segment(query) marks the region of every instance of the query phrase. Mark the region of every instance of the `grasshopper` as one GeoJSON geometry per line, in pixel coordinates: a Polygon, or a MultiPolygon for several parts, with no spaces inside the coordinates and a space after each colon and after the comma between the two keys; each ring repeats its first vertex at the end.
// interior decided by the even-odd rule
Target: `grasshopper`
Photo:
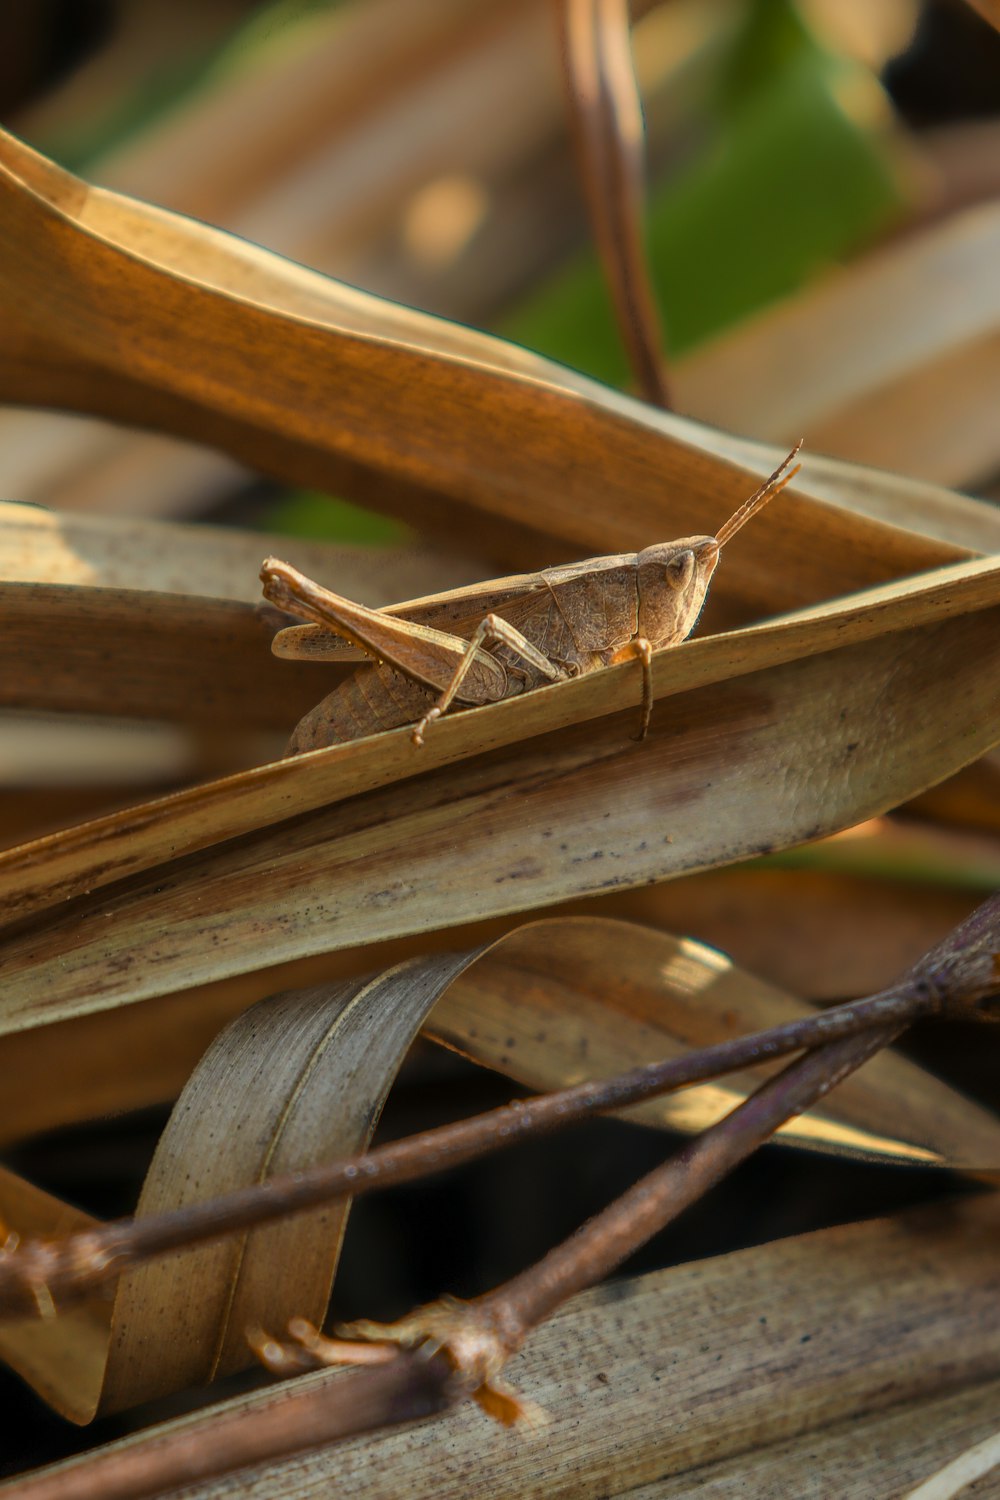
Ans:
{"type": "Polygon", "coordinates": [[[713,537],[699,536],[653,545],[636,554],[613,555],[496,580],[377,611],[332,593],[276,558],[268,558],[261,568],[264,596],[281,609],[313,623],[279,631],[271,647],[278,657],[317,660],[374,658],[376,664],[353,674],[301,720],[286,751],[295,754],[410,723],[413,744],[422,746],[428,726],[455,702],[464,707],[494,702],[633,658],[641,661],[643,674],[641,740],[647,731],[652,709],[651,652],[683,641],[696,625],[722,548],[799,470],[791,466],[801,442],[713,537]]]}

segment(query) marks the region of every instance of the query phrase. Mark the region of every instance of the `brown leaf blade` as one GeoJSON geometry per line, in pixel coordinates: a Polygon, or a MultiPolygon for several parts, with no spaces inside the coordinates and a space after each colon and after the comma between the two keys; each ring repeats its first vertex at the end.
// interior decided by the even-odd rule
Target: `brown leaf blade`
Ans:
{"type": "MultiPolygon", "coordinates": [[[[770,1028],[809,1011],[803,1002],[739,969],[721,954],[694,941],[635,925],[595,917],[527,923],[493,947],[487,959],[465,969],[439,1000],[425,1027],[430,1035],[541,1093],[592,1077],[611,1076],[637,1065],[770,1028]]],[[[947,1164],[987,1172],[1000,1171],[1000,1121],[892,1052],[880,1054],[806,1115],[782,1126],[778,1136],[788,1142],[848,1156],[926,1166],[947,1164]]],[[[628,1117],[648,1125],[694,1133],[705,1130],[742,1102],[772,1070],[756,1069],[662,1096],[626,1111],[628,1117]]]]}
{"type": "MultiPolygon", "coordinates": [[[[606,390],[511,345],[368,297],[218,232],[83,185],[7,137],[0,138],[0,265],[17,291],[6,359],[0,363],[0,394],[14,401],[96,410],[119,421],[152,425],[212,444],[287,479],[386,503],[389,489],[410,520],[454,533],[455,511],[529,534],[536,567],[556,540],[564,557],[643,546],[672,535],[712,534],[762,478],[725,459],[726,438],[606,390]],[[447,444],[438,440],[443,414],[454,414],[447,444]],[[142,346],[143,368],[133,368],[128,351],[142,346]],[[54,284],[62,289],[59,306],[48,294],[54,284]],[[255,380],[246,380],[246,360],[253,359],[255,380]]],[[[781,517],[767,516],[739,542],[745,566],[716,588],[712,619],[737,622],[955,560],[957,549],[807,500],[802,486],[783,497],[781,517]]]]}
{"type": "Polygon", "coordinates": [[[987,204],[901,239],[726,333],[682,363],[675,376],[685,410],[728,429],[783,444],[804,434],[807,449],[951,486],[975,485],[995,472],[998,458],[993,394],[997,383],[1000,306],[993,269],[1000,246],[1000,211],[987,204]]]}
{"type": "MultiPolygon", "coordinates": [[[[279,962],[647,883],[818,837],[887,809],[974,759],[1000,739],[996,605],[876,635],[884,611],[876,609],[853,644],[835,644],[843,634],[836,609],[808,639],[817,653],[676,694],[655,714],[650,738],[634,743],[634,711],[594,721],[364,795],[141,877],[125,892],[42,916],[3,944],[7,980],[0,1025],[10,1031],[143,999],[279,962]],[[456,819],[463,829],[462,858],[454,858],[456,819]]],[[[621,707],[637,688],[623,668],[475,711],[434,727],[438,756],[472,734],[478,751],[491,744],[493,721],[513,737],[537,733],[551,709],[566,710],[577,696],[590,706],[621,707]]],[[[237,783],[253,803],[257,775],[280,794],[298,779],[375,756],[383,779],[392,765],[414,767],[408,734],[401,731],[258,772],[237,783]]],[[[722,655],[731,675],[734,651],[766,641],[763,630],[676,648],[657,659],[665,678],[722,655]]],[[[968,591],[952,586],[920,597],[951,609],[992,596],[998,569],[973,563],[968,591]]],[[[29,876],[49,891],[51,874],[38,865],[29,876]]]]}
{"type": "MultiPolygon", "coordinates": [[[[262,767],[104,818],[0,855],[0,891],[8,918],[20,917],[145,870],[161,862],[379,787],[541,734],[625,709],[639,701],[634,668],[623,665],[470,714],[450,716],[436,726],[424,749],[416,752],[406,730],[262,767]]],[[[986,559],[833,603],[753,630],[690,641],[659,655],[654,662],[654,696],[663,703],[654,716],[654,730],[662,732],[679,696],[828,651],[850,641],[861,647],[881,636],[902,641],[904,630],[982,608],[1000,598],[1000,563],[986,559]]],[[[250,662],[242,662],[235,682],[254,685],[250,662]]],[[[168,638],[158,637],[160,653],[176,661],[178,654],[168,638]]],[[[296,692],[315,679],[295,675],[296,692]]],[[[251,719],[266,710],[256,703],[247,711],[251,719]]],[[[284,662],[304,673],[310,668],[284,662]]]]}

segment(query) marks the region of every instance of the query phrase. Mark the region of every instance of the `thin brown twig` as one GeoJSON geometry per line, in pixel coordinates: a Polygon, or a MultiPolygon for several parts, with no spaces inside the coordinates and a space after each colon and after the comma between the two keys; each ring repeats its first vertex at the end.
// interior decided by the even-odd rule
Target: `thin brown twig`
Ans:
{"type": "Polygon", "coordinates": [[[609,1079],[589,1082],[512,1104],[354,1156],[275,1178],[209,1200],[139,1219],[123,1219],[55,1241],[32,1241],[0,1250],[0,1313],[21,1314],[80,1298],[142,1263],[203,1241],[258,1226],[345,1195],[359,1196],[430,1175],[598,1113],[626,1107],[661,1093],[887,1024],[903,1025],[940,1008],[939,996],[915,986],[883,993],[745,1037],[732,1039],[668,1061],[641,1067],[609,1079]]]}
{"type": "Polygon", "coordinates": [[[662,330],[644,242],[644,125],[633,63],[628,0],[555,0],[561,59],[589,215],[622,338],[639,390],[646,400],[665,409],[671,405],[665,371],[662,330]]]}
{"type": "Polygon", "coordinates": [[[139,1500],[256,1464],[274,1460],[393,1425],[421,1421],[442,1413],[469,1393],[445,1361],[400,1351],[394,1359],[376,1367],[321,1380],[296,1380],[275,1389],[272,1399],[248,1411],[241,1406],[229,1411],[212,1408],[179,1430],[172,1426],[144,1433],[132,1444],[116,1446],[20,1477],[15,1483],[16,1500],[139,1500]]]}
{"type": "Polygon", "coordinates": [[[602,1279],[762,1145],[786,1121],[813,1106],[845,1078],[899,1035],[905,1024],[879,1027],[831,1042],[792,1062],[716,1125],[699,1135],[663,1166],[654,1170],[532,1267],[476,1303],[518,1348],[526,1335],[571,1296],[602,1279]]]}
{"type": "Polygon", "coordinates": [[[162,1491],[319,1446],[328,1446],[350,1435],[437,1415],[470,1393],[493,1411],[512,1413],[524,1408],[498,1378],[502,1367],[530,1333],[572,1295],[599,1280],[771,1136],[783,1121],[811,1106],[905,1028],[895,1023],[831,1042],[795,1061],[727,1116],[638,1183],[530,1269],[470,1304],[436,1304],[393,1326],[361,1325],[368,1334],[418,1346],[433,1336],[431,1357],[405,1349],[382,1365],[327,1382],[292,1382],[278,1393],[274,1403],[253,1412],[210,1413],[181,1432],[155,1433],[126,1448],[113,1448],[77,1463],[25,1476],[17,1486],[18,1500],[141,1500],[162,1491]]]}
{"type": "MultiPolygon", "coordinates": [[[[411,1348],[424,1347],[443,1354],[472,1389],[473,1398],[489,1413],[508,1424],[531,1414],[530,1406],[503,1382],[501,1371],[529,1334],[573,1295],[600,1281],[773,1135],[783,1122],[811,1107],[906,1028],[906,1023],[882,1026],[823,1045],[788,1065],[715,1126],[709,1128],[658,1169],[654,1170],[535,1264],[498,1288],[466,1304],[445,1297],[388,1326],[363,1320],[337,1329],[344,1339],[364,1339],[411,1348]]],[[[299,1347],[277,1348],[271,1367],[287,1368],[307,1349],[321,1363],[351,1362],[355,1345],[324,1339],[307,1323],[296,1329],[294,1319],[289,1328],[299,1347]]]]}

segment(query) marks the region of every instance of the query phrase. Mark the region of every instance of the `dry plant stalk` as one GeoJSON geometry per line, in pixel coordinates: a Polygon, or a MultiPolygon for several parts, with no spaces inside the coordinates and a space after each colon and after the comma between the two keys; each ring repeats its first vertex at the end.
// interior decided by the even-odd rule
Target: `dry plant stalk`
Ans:
{"type": "MultiPolygon", "coordinates": [[[[652,546],[637,554],[609,556],[488,583],[449,595],[447,610],[432,601],[419,621],[362,606],[328,591],[277,559],[268,557],[260,570],[266,599],[335,633],[379,663],[339,686],[300,722],[292,737],[288,753],[298,753],[400,726],[424,710],[412,730],[413,744],[421,747],[426,728],[456,700],[465,705],[495,702],[533,690],[545,681],[563,681],[637,657],[643,668],[642,716],[638,738],[645,738],[653,707],[652,651],[682,642],[696,626],[723,546],[795,476],[798,445],[713,536],[695,536],[652,546]],[[444,614],[455,634],[435,628],[444,614]],[[427,688],[441,694],[429,708],[427,688]]],[[[281,633],[275,647],[277,655],[319,657],[344,654],[336,643],[331,653],[308,632],[303,645],[295,631],[281,633]]]]}
{"type": "Polygon", "coordinates": [[[568,104],[590,220],[621,335],[640,393],[648,402],[667,409],[671,405],[664,367],[660,321],[643,239],[644,180],[644,126],[632,51],[628,0],[554,0],[568,104]]]}

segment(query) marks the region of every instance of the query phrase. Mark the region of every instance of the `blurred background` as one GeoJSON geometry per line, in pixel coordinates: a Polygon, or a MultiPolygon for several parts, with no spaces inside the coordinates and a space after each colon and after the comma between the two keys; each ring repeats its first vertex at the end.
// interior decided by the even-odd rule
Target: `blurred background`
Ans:
{"type": "MultiPolygon", "coordinates": [[[[36,147],[87,179],[211,221],[374,293],[500,333],[612,384],[628,387],[630,375],[592,241],[574,150],[551,0],[270,0],[3,0],[0,121],[36,147]]],[[[632,44],[647,130],[648,255],[679,409],[749,436],[783,441],[806,432],[808,445],[953,485],[988,488],[1000,466],[995,438],[966,407],[949,440],[913,432],[911,453],[859,420],[856,397],[899,384],[888,350],[909,306],[887,308],[881,339],[858,303],[846,308],[844,338],[858,343],[849,370],[825,371],[821,344],[765,315],[821,286],[829,304],[832,272],[877,247],[923,234],[1000,192],[1000,35],[960,0],[635,0],[632,44]]],[[[224,519],[371,543],[400,539],[400,528],[310,495],[283,493],[240,472],[229,460],[158,438],[130,439],[91,420],[5,413],[0,424],[0,495],[64,508],[224,519]]],[[[990,334],[990,304],[973,305],[967,265],[952,268],[965,311],[938,314],[934,347],[906,351],[929,366],[990,334]]],[[[898,274],[913,281],[912,258],[898,274]]]]}

